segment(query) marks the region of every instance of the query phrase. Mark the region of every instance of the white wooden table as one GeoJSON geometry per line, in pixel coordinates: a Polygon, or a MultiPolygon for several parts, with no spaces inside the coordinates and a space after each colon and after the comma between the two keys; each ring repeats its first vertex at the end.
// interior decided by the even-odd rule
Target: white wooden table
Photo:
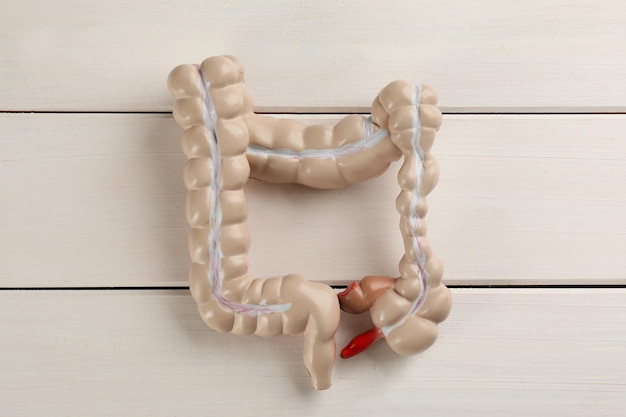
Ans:
{"type": "MultiPolygon", "coordinates": [[[[348,416],[413,415],[436,416],[623,416],[626,412],[626,9],[622,1],[573,2],[566,0],[446,2],[222,1],[205,0],[177,6],[163,2],[6,0],[0,13],[0,416],[348,416]],[[427,83],[438,89],[444,121],[434,150],[440,162],[441,180],[430,201],[429,230],[433,247],[446,263],[445,282],[452,287],[454,306],[435,346],[418,357],[398,358],[382,343],[354,359],[337,361],[332,389],[314,393],[302,362],[300,338],[261,339],[211,333],[200,320],[186,286],[187,256],[180,131],[169,114],[172,102],[164,83],[172,67],[225,53],[240,57],[259,110],[311,123],[332,123],[347,113],[365,111],[380,88],[397,77],[427,83]]],[[[251,271],[256,277],[298,272],[312,279],[340,285],[367,274],[394,275],[402,247],[394,205],[396,164],[382,177],[336,192],[250,182],[249,187],[252,236],[251,271]]],[[[368,325],[366,317],[342,316],[339,345],[368,325]]]]}

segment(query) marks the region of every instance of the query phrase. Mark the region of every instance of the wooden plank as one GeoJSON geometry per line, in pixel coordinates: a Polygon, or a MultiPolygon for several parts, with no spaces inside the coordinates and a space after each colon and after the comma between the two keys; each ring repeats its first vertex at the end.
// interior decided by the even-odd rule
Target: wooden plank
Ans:
{"type": "MultiPolygon", "coordinates": [[[[2,415],[23,417],[47,415],[80,416],[130,415],[171,416],[223,415],[292,416],[296,408],[301,416],[330,415],[355,416],[410,415],[417,413],[432,416],[555,416],[621,415],[626,405],[626,290],[486,290],[453,290],[455,304],[450,318],[442,325],[438,342],[428,351],[417,357],[399,358],[382,342],[360,356],[346,361],[338,359],[330,391],[314,392],[301,360],[302,342],[300,337],[282,338],[237,337],[210,332],[200,320],[188,291],[0,291],[0,400],[2,415]]],[[[343,315],[337,344],[344,345],[351,336],[368,325],[365,318],[343,315]]]]}
{"type": "Polygon", "coordinates": [[[409,0],[363,6],[362,2],[323,0],[304,2],[255,0],[242,2],[207,0],[184,6],[175,3],[146,1],[58,1],[12,0],[4,2],[0,20],[0,110],[163,111],[171,109],[171,99],[164,88],[166,75],[177,64],[198,62],[208,56],[229,53],[240,57],[248,69],[247,78],[260,110],[339,111],[365,110],[382,86],[397,78],[429,83],[439,90],[444,110],[461,112],[522,111],[626,111],[626,5],[620,0],[572,3],[568,0],[537,0],[522,3],[512,0],[455,1],[422,3],[409,0]]]}
{"type": "MultiPolygon", "coordinates": [[[[569,116],[456,116],[446,116],[435,150],[441,166],[441,182],[430,198],[429,233],[434,250],[445,260],[448,284],[626,284],[626,222],[622,219],[626,209],[626,141],[622,140],[626,125],[625,115],[569,116]]],[[[179,149],[181,133],[169,115],[0,114],[0,287],[164,286],[186,284],[188,262],[182,172],[184,157],[179,149]]],[[[394,201],[399,191],[395,176],[400,163],[396,163],[382,177],[338,191],[320,191],[292,185],[280,186],[253,181],[249,185],[250,222],[253,242],[250,254],[252,275],[262,277],[298,272],[313,280],[342,284],[369,274],[395,275],[402,247],[394,201]]],[[[291,116],[306,123],[335,123],[340,116],[291,116]]]]}

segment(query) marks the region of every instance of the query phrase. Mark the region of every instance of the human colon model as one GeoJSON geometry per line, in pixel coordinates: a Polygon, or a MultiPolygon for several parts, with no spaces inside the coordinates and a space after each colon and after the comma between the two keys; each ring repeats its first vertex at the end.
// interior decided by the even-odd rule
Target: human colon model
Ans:
{"type": "Polygon", "coordinates": [[[252,98],[243,81],[243,67],[234,57],[222,56],[207,59],[200,65],[181,65],[173,70],[168,79],[169,90],[176,99],[173,114],[178,124],[185,129],[181,145],[188,159],[183,176],[187,187],[186,214],[190,227],[189,248],[192,262],[189,279],[191,292],[207,325],[216,331],[265,336],[304,334],[304,361],[315,389],[327,389],[331,383],[331,373],[336,355],[335,334],[339,325],[340,308],[353,313],[370,312],[374,327],[356,338],[342,350],[342,357],[350,357],[362,351],[378,339],[384,338],[392,349],[401,354],[416,354],[426,349],[435,341],[438,323],[445,319],[451,307],[450,293],[441,282],[443,270],[440,260],[433,255],[426,237],[426,196],[438,182],[438,166],[430,152],[441,118],[435,93],[427,86],[414,86],[404,81],[395,81],[384,88],[373,101],[371,118],[354,115],[346,117],[335,126],[318,125],[305,126],[297,122],[254,114],[252,98]],[[398,278],[373,276],[354,283],[338,295],[327,285],[308,281],[298,274],[269,278],[254,278],[248,274],[248,254],[250,235],[247,223],[248,210],[244,188],[249,177],[276,183],[299,183],[310,187],[330,189],[339,188],[377,176],[402,155],[405,159],[397,177],[401,192],[396,200],[405,252],[400,262],[398,278]]]}

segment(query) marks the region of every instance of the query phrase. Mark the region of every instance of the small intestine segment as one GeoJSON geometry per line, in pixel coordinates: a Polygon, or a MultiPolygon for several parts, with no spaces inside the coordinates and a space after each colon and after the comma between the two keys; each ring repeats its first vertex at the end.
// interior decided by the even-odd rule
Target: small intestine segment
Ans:
{"type": "Polygon", "coordinates": [[[174,117],[185,130],[183,148],[189,160],[185,168],[185,183],[189,191],[187,197],[187,219],[191,227],[189,243],[191,257],[190,288],[205,322],[216,331],[267,336],[305,333],[304,359],[316,389],[328,388],[335,355],[334,335],[339,323],[339,305],[334,291],[322,284],[309,282],[294,274],[276,278],[254,279],[248,273],[248,251],[250,240],[247,224],[247,206],[243,187],[249,177],[277,183],[298,183],[317,188],[340,188],[378,175],[403,154],[404,162],[398,176],[401,192],[395,204],[401,215],[400,226],[405,245],[405,254],[400,263],[400,278],[370,277],[352,285],[338,297],[343,309],[354,312],[369,311],[375,327],[352,341],[359,352],[379,338],[385,338],[394,351],[405,354],[417,353],[434,343],[437,323],[445,319],[450,307],[450,295],[441,283],[442,265],[432,254],[426,238],[426,226],[422,219],[427,211],[425,196],[437,184],[437,164],[429,151],[441,120],[434,92],[427,87],[416,88],[401,80],[386,86],[374,101],[371,119],[356,115],[346,117],[335,126],[305,126],[297,122],[254,114],[252,100],[243,82],[243,68],[233,57],[212,57],[199,66],[183,65],[174,69],[168,80],[169,89],[176,98],[174,117]]]}

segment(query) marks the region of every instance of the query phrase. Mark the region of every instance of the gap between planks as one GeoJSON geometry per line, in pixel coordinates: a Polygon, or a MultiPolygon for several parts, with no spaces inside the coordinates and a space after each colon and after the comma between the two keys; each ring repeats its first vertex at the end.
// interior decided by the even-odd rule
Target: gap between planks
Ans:
{"type": "MultiPolygon", "coordinates": [[[[596,115],[625,115],[626,111],[616,111],[596,109],[590,110],[581,110],[573,109],[569,111],[565,110],[559,110],[549,111],[549,109],[522,110],[518,111],[513,110],[509,111],[498,109],[479,111],[453,111],[440,108],[443,115],[494,116],[516,116],[514,115],[525,116],[529,115],[538,116],[558,116],[571,115],[575,116],[596,115]]],[[[305,108],[280,111],[272,111],[260,109],[255,109],[255,114],[274,116],[285,116],[328,115],[345,116],[355,114],[367,116],[371,114],[368,108],[357,108],[353,111],[348,111],[344,109],[314,108],[305,108]]],[[[0,114],[58,114],[65,115],[69,114],[86,115],[98,115],[107,114],[116,115],[120,114],[129,115],[171,115],[172,111],[92,111],[88,110],[82,111],[65,111],[61,110],[57,111],[27,110],[0,110],[0,114]]]]}
{"type": "MultiPolygon", "coordinates": [[[[446,285],[450,290],[459,289],[517,289],[521,290],[528,289],[543,289],[547,290],[554,289],[570,289],[574,290],[603,289],[626,289],[626,284],[598,284],[594,285],[590,284],[582,284],[578,285],[574,284],[534,285],[513,284],[509,285],[492,284],[486,285],[446,285]]],[[[120,286],[112,287],[10,287],[0,288],[0,292],[3,291],[167,291],[169,290],[174,291],[189,290],[189,286],[176,286],[130,286],[124,287],[120,286]]],[[[337,292],[345,290],[348,287],[344,285],[328,285],[337,292]]]]}

